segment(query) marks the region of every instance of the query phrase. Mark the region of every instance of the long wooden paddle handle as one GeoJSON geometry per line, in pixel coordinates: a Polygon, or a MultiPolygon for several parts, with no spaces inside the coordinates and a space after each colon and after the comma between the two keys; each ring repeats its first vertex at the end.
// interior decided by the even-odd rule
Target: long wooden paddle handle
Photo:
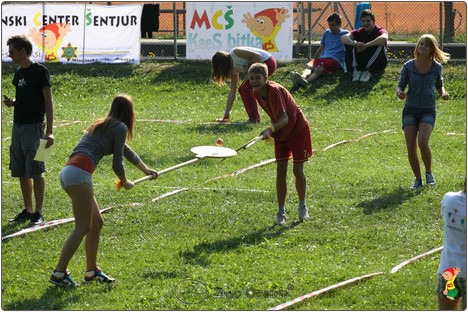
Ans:
{"type": "Polygon", "coordinates": [[[161,175],[169,172],[182,167],[189,165],[198,161],[204,158],[205,157],[197,157],[195,158],[190,160],[179,164],[162,170],[160,171],[158,171],[158,175],[161,175]]]}
{"type": "MultiPolygon", "coordinates": [[[[162,170],[158,172],[158,177],[161,175],[177,169],[188,165],[196,162],[204,158],[199,156],[195,158],[190,160],[176,165],[162,170]]],[[[134,185],[143,182],[152,178],[151,174],[143,177],[133,181],[134,185]]],[[[116,186],[119,191],[122,186],[119,180],[116,180],[116,186]]]]}

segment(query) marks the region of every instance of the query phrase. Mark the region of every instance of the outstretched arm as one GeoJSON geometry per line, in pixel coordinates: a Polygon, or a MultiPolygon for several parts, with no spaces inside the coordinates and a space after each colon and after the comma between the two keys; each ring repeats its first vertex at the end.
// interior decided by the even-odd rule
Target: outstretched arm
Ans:
{"type": "Polygon", "coordinates": [[[236,97],[237,87],[239,77],[239,73],[236,73],[232,75],[230,86],[230,91],[227,98],[226,106],[224,116],[222,121],[229,121],[230,117],[230,115],[234,101],[236,97]]]}

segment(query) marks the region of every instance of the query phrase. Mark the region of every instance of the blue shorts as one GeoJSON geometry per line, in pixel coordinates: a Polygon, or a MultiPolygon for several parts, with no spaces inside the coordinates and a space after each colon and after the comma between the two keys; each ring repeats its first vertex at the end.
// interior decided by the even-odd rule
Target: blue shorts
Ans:
{"type": "Polygon", "coordinates": [[[45,166],[44,162],[34,160],[35,155],[40,143],[40,139],[44,134],[45,123],[40,123],[26,124],[18,124],[14,123],[12,129],[12,135],[10,149],[10,162],[9,167],[12,177],[42,178],[45,171],[45,166]]]}
{"type": "Polygon", "coordinates": [[[434,128],[436,117],[436,111],[435,107],[416,108],[414,107],[405,107],[402,114],[402,130],[407,126],[417,126],[422,123],[426,123],[431,125],[433,129],[434,128]]]}
{"type": "Polygon", "coordinates": [[[82,169],[72,165],[67,165],[63,167],[60,173],[60,182],[63,189],[69,186],[83,184],[87,184],[93,186],[92,178],[92,174],[82,169]]]}

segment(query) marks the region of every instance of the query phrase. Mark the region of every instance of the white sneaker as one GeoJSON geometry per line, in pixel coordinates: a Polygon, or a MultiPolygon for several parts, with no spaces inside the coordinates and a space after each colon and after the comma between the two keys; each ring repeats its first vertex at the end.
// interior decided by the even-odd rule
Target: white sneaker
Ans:
{"type": "Polygon", "coordinates": [[[436,181],[434,175],[431,173],[426,173],[425,175],[426,179],[426,183],[427,185],[431,185],[432,186],[436,184],[436,181]]]}
{"type": "Polygon", "coordinates": [[[363,72],[355,70],[353,73],[353,77],[352,81],[355,82],[359,81],[361,77],[362,73],[363,72]]]}
{"type": "Polygon", "coordinates": [[[361,82],[368,82],[370,80],[371,76],[370,72],[368,71],[364,71],[361,76],[359,80],[361,82]]]}
{"type": "Polygon", "coordinates": [[[302,222],[305,220],[308,220],[310,218],[308,213],[308,209],[305,206],[301,207],[300,206],[298,207],[299,221],[302,222]]]}
{"type": "Polygon", "coordinates": [[[307,86],[308,85],[308,81],[302,77],[302,75],[300,73],[293,71],[290,73],[290,77],[292,81],[303,86],[307,86]]]}
{"type": "Polygon", "coordinates": [[[276,218],[276,224],[280,226],[281,226],[285,224],[287,220],[286,214],[283,214],[277,213],[276,218]]]}
{"type": "Polygon", "coordinates": [[[292,71],[290,73],[290,79],[291,79],[293,83],[297,83],[296,78],[296,73],[298,72],[292,71]]]}

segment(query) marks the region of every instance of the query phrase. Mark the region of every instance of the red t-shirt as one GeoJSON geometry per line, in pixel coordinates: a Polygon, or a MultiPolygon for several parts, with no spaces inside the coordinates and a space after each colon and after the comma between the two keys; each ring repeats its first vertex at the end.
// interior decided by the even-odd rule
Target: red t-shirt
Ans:
{"type": "Polygon", "coordinates": [[[375,39],[383,34],[388,34],[387,30],[386,30],[382,27],[376,25],[371,33],[369,34],[363,27],[353,30],[350,32],[353,37],[355,41],[366,43],[371,41],[375,39]]]}
{"type": "Polygon", "coordinates": [[[275,140],[282,141],[287,141],[297,131],[301,130],[308,125],[308,121],[303,113],[288,90],[281,85],[273,81],[267,81],[267,96],[265,100],[257,91],[253,90],[253,93],[259,104],[268,115],[273,123],[279,120],[282,113],[286,112],[288,116],[288,124],[274,133],[272,135],[275,140]]]}

